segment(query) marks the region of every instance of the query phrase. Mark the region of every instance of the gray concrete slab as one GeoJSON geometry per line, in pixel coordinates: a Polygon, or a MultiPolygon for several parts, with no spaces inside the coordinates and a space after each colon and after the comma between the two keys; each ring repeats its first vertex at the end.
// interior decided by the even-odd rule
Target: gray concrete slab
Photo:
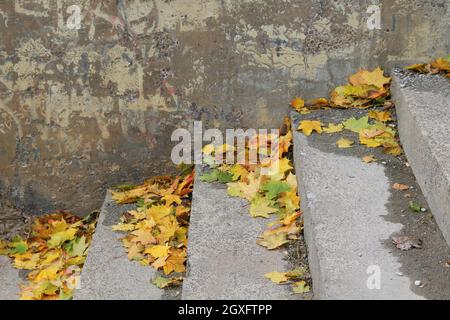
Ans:
{"type": "MultiPolygon", "coordinates": [[[[263,276],[267,273],[273,271],[286,271],[289,267],[282,250],[270,251],[256,244],[257,238],[265,229],[268,220],[251,218],[248,212],[248,202],[243,199],[228,196],[226,192],[226,185],[215,183],[206,183],[197,178],[195,182],[189,234],[188,251],[188,273],[183,285],[182,298],[187,300],[194,299],[286,299],[293,296],[289,293],[289,286],[276,285],[263,276]]],[[[197,176],[201,174],[197,168],[197,176]]]]}
{"type": "Polygon", "coordinates": [[[450,82],[442,76],[418,74],[398,69],[393,72],[392,94],[396,105],[398,117],[399,132],[402,143],[416,177],[426,197],[437,222],[448,244],[450,244],[450,82]]]}
{"type": "Polygon", "coordinates": [[[23,282],[19,274],[19,270],[14,268],[9,258],[5,256],[0,256],[0,300],[15,300],[19,299],[20,295],[20,290],[19,283],[23,282]]]}
{"type": "Polygon", "coordinates": [[[111,197],[111,193],[108,192],[102,208],[97,226],[89,252],[82,272],[80,288],[75,291],[74,299],[79,300],[155,300],[162,299],[164,291],[158,288],[150,282],[155,275],[155,271],[152,267],[146,266],[145,267],[136,262],[128,260],[126,251],[119,239],[123,236],[123,234],[113,231],[111,227],[118,222],[121,215],[128,210],[132,209],[134,205],[117,205],[111,197]]]}
{"type": "MultiPolygon", "coordinates": [[[[426,215],[414,214],[408,211],[408,202],[413,199],[427,206],[410,168],[404,165],[404,159],[383,154],[381,150],[358,145],[358,138],[356,134],[349,131],[333,134],[314,134],[309,137],[304,136],[301,132],[294,131],[294,159],[301,198],[305,237],[308,249],[308,257],[313,283],[315,299],[403,299],[446,298],[450,297],[450,288],[447,284],[450,280],[450,272],[444,266],[445,261],[450,256],[444,240],[433,220],[426,215]],[[407,251],[401,251],[392,245],[391,236],[404,234],[418,237],[424,241],[424,248],[407,251]],[[410,193],[410,198],[406,198],[404,193],[391,189],[394,182],[404,183],[414,186],[410,193]],[[340,149],[334,144],[341,136],[356,141],[355,146],[347,149],[340,149]],[[367,285],[376,271],[380,271],[380,287],[367,285]],[[362,161],[360,157],[373,153],[379,162],[367,164],[362,161]],[[414,282],[418,280],[426,284],[423,288],[415,286],[414,282]]],[[[307,115],[292,114],[294,128],[297,128],[299,121],[305,119],[317,119],[326,124],[330,122],[339,123],[352,116],[359,117],[365,115],[367,111],[357,110],[320,110],[307,115]]]]}

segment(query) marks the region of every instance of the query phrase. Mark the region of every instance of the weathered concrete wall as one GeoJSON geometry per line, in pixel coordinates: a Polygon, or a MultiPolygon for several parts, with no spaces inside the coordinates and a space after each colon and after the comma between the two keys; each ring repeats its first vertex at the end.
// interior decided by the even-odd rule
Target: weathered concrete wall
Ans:
{"type": "Polygon", "coordinates": [[[170,133],[176,127],[188,127],[194,118],[216,127],[239,127],[278,126],[278,122],[287,112],[289,99],[297,93],[309,97],[326,92],[359,67],[389,66],[426,59],[449,52],[448,24],[450,7],[447,0],[388,0],[384,1],[266,0],[119,0],[115,1],[33,0],[0,1],[0,195],[31,213],[57,208],[70,209],[80,214],[100,206],[105,188],[123,181],[139,179],[170,166],[170,133]],[[379,4],[381,8],[381,29],[368,30],[366,9],[372,4],[379,4]],[[73,31],[67,27],[67,6],[78,4],[82,12],[81,28],[73,31]]]}

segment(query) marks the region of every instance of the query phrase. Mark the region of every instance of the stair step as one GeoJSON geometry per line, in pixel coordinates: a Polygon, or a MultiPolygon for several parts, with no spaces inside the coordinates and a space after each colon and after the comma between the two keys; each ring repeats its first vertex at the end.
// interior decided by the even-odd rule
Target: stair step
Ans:
{"type": "Polygon", "coordinates": [[[111,192],[108,191],[100,214],[99,219],[89,252],[82,272],[80,288],[75,291],[74,299],[79,300],[110,300],[114,299],[121,300],[158,300],[163,298],[164,291],[154,286],[151,282],[155,275],[155,270],[147,266],[141,266],[139,263],[128,260],[126,251],[119,239],[124,235],[112,230],[112,226],[118,223],[121,216],[124,212],[135,208],[135,205],[117,205],[111,196],[111,192]]]}
{"type": "Polygon", "coordinates": [[[417,179],[427,199],[436,220],[448,244],[450,245],[450,128],[450,82],[442,76],[416,74],[396,68],[393,73],[392,95],[395,101],[398,117],[400,137],[406,154],[417,179]]]}
{"type": "Polygon", "coordinates": [[[263,276],[267,273],[273,271],[288,271],[287,263],[284,259],[283,251],[278,250],[270,251],[256,244],[258,237],[265,229],[268,221],[264,219],[255,219],[249,216],[247,200],[228,196],[226,190],[226,185],[215,183],[207,183],[200,181],[200,168],[197,168],[193,196],[188,245],[188,274],[183,284],[182,299],[285,299],[291,296],[286,286],[276,285],[263,276]]]}
{"type": "Polygon", "coordinates": [[[19,283],[24,282],[20,277],[19,270],[14,268],[9,257],[0,255],[0,300],[17,300],[20,295],[20,290],[19,283]]]}
{"type": "Polygon", "coordinates": [[[410,199],[404,196],[405,192],[392,189],[392,184],[396,182],[415,186],[415,189],[409,193],[417,193],[415,198],[425,207],[426,202],[416,182],[412,171],[398,158],[383,154],[381,148],[368,148],[358,144],[358,135],[346,130],[335,134],[313,134],[308,137],[296,130],[300,120],[320,120],[323,124],[338,123],[353,116],[360,118],[368,113],[364,110],[333,110],[315,111],[307,115],[301,115],[296,112],[292,113],[294,133],[294,160],[301,197],[301,205],[304,218],[304,229],[315,299],[414,299],[450,297],[450,271],[442,265],[449,256],[449,251],[442,235],[433,220],[424,214],[410,212],[408,206],[410,199]],[[423,240],[423,248],[406,251],[402,251],[393,246],[391,238],[395,235],[408,235],[417,236],[423,240]],[[340,149],[334,143],[343,136],[356,141],[352,148],[340,149]],[[379,161],[374,163],[364,163],[361,158],[372,153],[379,161]],[[377,290],[376,274],[380,270],[380,286],[377,290]],[[415,285],[417,279],[426,284],[423,288],[415,285]]]}

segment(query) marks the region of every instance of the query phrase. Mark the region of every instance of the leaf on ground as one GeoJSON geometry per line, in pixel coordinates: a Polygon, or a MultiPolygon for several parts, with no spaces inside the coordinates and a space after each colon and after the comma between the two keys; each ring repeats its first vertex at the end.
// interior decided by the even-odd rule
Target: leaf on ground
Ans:
{"type": "Polygon", "coordinates": [[[272,200],[273,199],[280,195],[281,193],[286,192],[291,190],[291,186],[286,182],[282,181],[270,181],[268,182],[262,186],[262,190],[266,191],[268,199],[272,200]]]}
{"type": "Polygon", "coordinates": [[[277,248],[289,242],[287,238],[287,234],[285,233],[280,233],[278,234],[271,234],[257,241],[258,244],[270,250],[276,249],[277,248]]]}
{"type": "Polygon", "coordinates": [[[345,129],[358,133],[362,130],[367,128],[370,126],[368,122],[368,116],[365,116],[358,119],[352,117],[348,119],[342,123],[344,125],[345,129]]]}
{"type": "Polygon", "coordinates": [[[53,234],[48,242],[48,247],[53,248],[61,246],[65,241],[72,240],[74,239],[76,232],[77,234],[77,229],[73,228],[53,234]]]}
{"type": "Polygon", "coordinates": [[[323,132],[328,133],[335,133],[343,131],[344,127],[343,124],[336,124],[330,123],[329,122],[328,127],[323,127],[323,132]]]}
{"type": "Polygon", "coordinates": [[[382,122],[393,121],[391,113],[388,111],[381,111],[375,110],[371,110],[367,113],[369,117],[378,121],[382,122]]]}
{"type": "Polygon", "coordinates": [[[309,120],[302,120],[299,125],[298,130],[301,131],[307,136],[311,135],[312,132],[315,131],[320,134],[321,132],[322,134],[322,128],[323,124],[319,121],[309,120]]]}
{"type": "Polygon", "coordinates": [[[265,276],[268,279],[277,284],[285,283],[289,280],[285,272],[280,272],[274,271],[272,272],[266,273],[265,276]]]}
{"type": "Polygon", "coordinates": [[[278,211],[278,209],[273,207],[274,203],[270,200],[265,197],[257,196],[251,201],[250,208],[250,213],[252,217],[262,217],[267,218],[271,217],[269,215],[274,213],[278,211]]]}
{"type": "Polygon", "coordinates": [[[365,85],[373,85],[379,88],[383,88],[383,86],[390,83],[391,77],[385,77],[382,69],[378,67],[370,73],[370,71],[361,69],[355,74],[349,77],[349,81],[352,85],[356,86],[365,85]]]}
{"type": "Polygon", "coordinates": [[[340,138],[336,143],[336,144],[338,147],[339,148],[351,148],[354,143],[354,141],[344,138],[340,138]]]}

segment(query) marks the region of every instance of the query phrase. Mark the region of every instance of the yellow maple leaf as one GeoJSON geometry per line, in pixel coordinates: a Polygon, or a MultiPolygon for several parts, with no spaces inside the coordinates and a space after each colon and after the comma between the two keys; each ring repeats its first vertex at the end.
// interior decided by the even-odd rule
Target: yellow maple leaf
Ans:
{"type": "Polygon", "coordinates": [[[287,282],[289,280],[285,272],[280,272],[275,271],[267,273],[266,272],[265,277],[268,279],[277,284],[279,284],[287,282]]]}
{"type": "Polygon", "coordinates": [[[185,271],[186,252],[185,249],[170,249],[170,254],[166,261],[166,263],[163,267],[164,273],[167,275],[171,273],[172,272],[178,272],[180,273],[185,271]]]}
{"type": "Polygon", "coordinates": [[[155,245],[146,249],[145,249],[144,253],[152,255],[155,259],[168,256],[170,247],[169,245],[155,245]]]}
{"type": "Polygon", "coordinates": [[[136,243],[140,243],[145,246],[145,245],[149,244],[154,243],[156,242],[155,238],[152,234],[152,230],[150,229],[143,228],[143,229],[134,230],[131,234],[133,236],[130,240],[131,242],[136,243]]]}
{"type": "Polygon", "coordinates": [[[299,125],[298,130],[301,131],[307,136],[311,135],[312,132],[315,131],[320,134],[321,132],[322,134],[322,128],[323,124],[319,121],[309,120],[302,120],[299,125]]]}
{"type": "Polygon", "coordinates": [[[257,244],[267,248],[267,249],[272,250],[277,248],[289,242],[287,238],[287,233],[281,232],[280,233],[264,235],[263,234],[263,238],[257,241],[257,244]]]}
{"type": "Polygon", "coordinates": [[[335,133],[343,131],[344,127],[343,124],[336,124],[330,123],[329,122],[328,127],[323,127],[323,132],[328,133],[335,133]]]}
{"type": "Polygon", "coordinates": [[[344,138],[340,138],[336,143],[336,145],[340,148],[350,148],[354,143],[354,141],[344,138]]]}
{"type": "Polygon", "coordinates": [[[180,204],[181,204],[182,201],[180,196],[179,195],[169,194],[162,197],[163,202],[164,201],[165,201],[165,205],[168,206],[172,205],[173,203],[180,204]]]}
{"type": "Polygon", "coordinates": [[[253,217],[260,217],[269,218],[269,214],[272,214],[278,211],[278,209],[273,207],[271,207],[275,204],[270,200],[265,197],[260,196],[256,196],[251,202],[250,209],[250,215],[253,217]]]}
{"type": "Polygon", "coordinates": [[[49,247],[52,248],[57,247],[63,244],[65,241],[69,240],[73,240],[77,231],[78,230],[74,228],[70,228],[70,229],[52,234],[50,239],[47,241],[49,247]]]}
{"type": "Polygon", "coordinates": [[[368,113],[369,117],[373,119],[377,120],[381,122],[385,122],[390,121],[392,120],[392,116],[390,112],[388,111],[382,111],[374,110],[370,110],[368,113]]]}
{"type": "Polygon", "coordinates": [[[446,59],[442,58],[438,58],[432,62],[431,65],[434,68],[436,68],[443,71],[450,71],[450,64],[446,59]]]}
{"type": "Polygon", "coordinates": [[[246,170],[243,166],[239,164],[235,164],[230,168],[229,172],[233,174],[233,181],[240,179],[238,178],[243,178],[247,177],[248,173],[247,168],[246,170]]]}
{"type": "Polygon", "coordinates": [[[384,77],[384,71],[378,67],[371,72],[367,70],[361,69],[355,74],[349,77],[349,82],[354,86],[369,85],[373,85],[378,88],[382,88],[391,81],[391,77],[384,77]]]}
{"type": "Polygon", "coordinates": [[[57,278],[57,274],[60,269],[61,266],[57,264],[56,264],[48,267],[39,271],[34,278],[33,278],[30,280],[36,283],[44,280],[46,280],[51,281],[56,279],[57,278]]]}

